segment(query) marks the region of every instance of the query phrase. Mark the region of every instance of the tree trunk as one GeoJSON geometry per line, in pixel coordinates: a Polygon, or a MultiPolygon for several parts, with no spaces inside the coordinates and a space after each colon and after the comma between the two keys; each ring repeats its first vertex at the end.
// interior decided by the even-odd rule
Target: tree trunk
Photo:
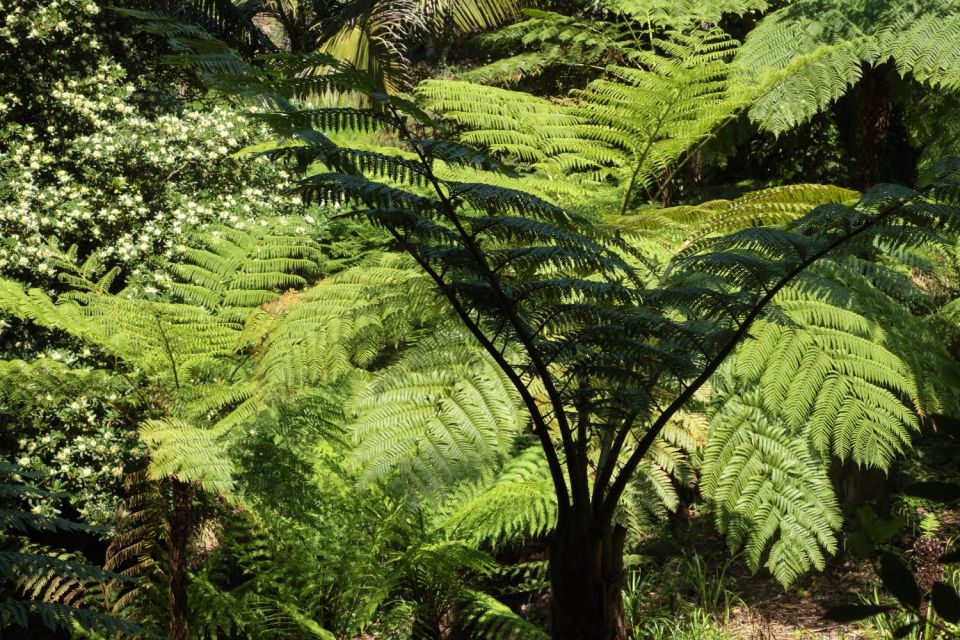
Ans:
{"type": "Polygon", "coordinates": [[[188,554],[192,517],[193,488],[191,484],[174,479],[171,481],[172,497],[172,507],[168,520],[168,537],[170,564],[168,595],[168,604],[170,619],[170,640],[189,640],[189,630],[187,589],[189,573],[188,554]]]}
{"type": "Polygon", "coordinates": [[[552,639],[557,640],[626,640],[626,633],[621,590],[624,582],[623,555],[626,530],[620,526],[593,522],[575,523],[556,529],[550,544],[549,571],[552,589],[552,639]]]}
{"type": "Polygon", "coordinates": [[[885,154],[887,150],[893,112],[893,100],[886,81],[886,68],[872,69],[866,67],[862,79],[853,87],[853,95],[856,106],[855,139],[855,149],[858,187],[864,191],[880,180],[884,173],[885,154]]]}

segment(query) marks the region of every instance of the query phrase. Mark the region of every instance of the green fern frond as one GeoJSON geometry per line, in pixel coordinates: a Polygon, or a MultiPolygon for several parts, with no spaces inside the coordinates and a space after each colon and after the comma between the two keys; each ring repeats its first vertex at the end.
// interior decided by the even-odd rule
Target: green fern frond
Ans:
{"type": "Polygon", "coordinates": [[[308,236],[283,229],[257,228],[243,230],[214,226],[198,235],[190,246],[182,248],[179,260],[167,266],[177,280],[169,285],[170,293],[186,302],[196,304],[217,312],[224,321],[242,323],[252,308],[275,301],[283,290],[301,288],[320,273],[324,259],[322,249],[317,241],[308,236]]]}
{"type": "Polygon", "coordinates": [[[153,637],[150,632],[136,624],[93,608],[96,598],[88,596],[100,586],[111,581],[129,582],[128,578],[91,565],[76,554],[45,548],[29,541],[32,536],[53,532],[72,534],[93,532],[91,527],[59,518],[52,518],[22,511],[22,501],[30,497],[53,495],[23,482],[33,474],[16,466],[0,461],[0,571],[4,584],[9,585],[16,595],[9,592],[0,601],[0,632],[14,627],[29,629],[37,620],[51,631],[81,631],[111,634],[120,637],[153,637]]]}
{"type": "Polygon", "coordinates": [[[357,417],[350,428],[357,445],[348,458],[348,465],[359,470],[361,479],[367,482],[399,474],[398,480],[428,495],[455,481],[477,475],[505,457],[522,424],[522,416],[516,392],[499,369],[459,333],[441,330],[403,354],[395,363],[375,375],[367,387],[359,392],[351,406],[357,417]]]}
{"type": "Polygon", "coordinates": [[[493,640],[547,640],[548,634],[537,626],[519,616],[508,607],[491,596],[478,591],[468,590],[465,594],[465,605],[462,613],[465,628],[471,637],[493,640]]]}
{"type": "Polygon", "coordinates": [[[710,436],[703,458],[701,489],[712,502],[718,528],[724,533],[732,551],[745,547],[749,564],[755,571],[763,562],[781,583],[788,584],[813,567],[824,568],[825,554],[836,551],[835,532],[841,525],[839,509],[828,477],[816,459],[808,453],[804,439],[783,428],[775,417],[771,417],[757,393],[724,398],[711,418],[710,436]]]}
{"type": "Polygon", "coordinates": [[[503,467],[476,480],[462,484],[443,500],[434,521],[434,526],[450,535],[478,544],[497,546],[512,540],[539,538],[545,534],[554,526],[556,517],[556,501],[543,453],[536,447],[529,447],[510,458],[503,467]]]}
{"type": "Polygon", "coordinates": [[[953,62],[959,57],[960,13],[954,3],[942,1],[918,3],[882,3],[871,0],[844,1],[802,0],[766,15],[748,35],[737,59],[739,81],[745,85],[771,86],[750,108],[750,118],[763,128],[778,134],[808,119],[840,97],[860,79],[865,68],[891,59],[902,76],[912,75],[918,81],[953,90],[960,85],[960,77],[953,62]]]}
{"type": "Polygon", "coordinates": [[[384,351],[398,346],[414,333],[421,321],[436,304],[423,276],[411,267],[409,260],[401,256],[383,254],[371,256],[359,266],[341,272],[302,292],[285,294],[277,302],[251,313],[240,341],[260,350],[252,378],[268,388],[296,390],[334,379],[349,372],[370,367],[384,351]]]}
{"type": "Polygon", "coordinates": [[[150,475],[153,479],[174,478],[186,483],[198,482],[208,491],[230,495],[233,489],[232,468],[221,435],[209,429],[199,428],[183,421],[169,418],[161,420],[148,420],[141,428],[141,436],[148,445],[150,453],[150,475]]]}

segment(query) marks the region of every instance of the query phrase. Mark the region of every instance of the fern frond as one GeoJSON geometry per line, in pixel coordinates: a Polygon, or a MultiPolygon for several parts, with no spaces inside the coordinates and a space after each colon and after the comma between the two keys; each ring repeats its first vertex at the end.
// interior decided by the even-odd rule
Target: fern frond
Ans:
{"type": "Polygon", "coordinates": [[[496,547],[509,541],[538,538],[544,535],[554,526],[556,517],[556,501],[543,453],[535,447],[529,447],[510,458],[503,467],[476,480],[462,484],[443,500],[434,520],[434,526],[452,536],[467,540],[475,544],[484,544],[496,547]]]}
{"type": "Polygon", "coordinates": [[[148,446],[150,453],[150,474],[153,479],[172,477],[186,483],[198,482],[209,491],[230,495],[233,489],[232,468],[221,435],[209,429],[199,428],[181,420],[168,418],[161,420],[148,420],[141,428],[141,436],[148,446]]]}
{"type": "Polygon", "coordinates": [[[462,613],[465,623],[465,629],[474,637],[488,638],[492,640],[545,640],[549,637],[547,633],[538,627],[514,613],[511,609],[494,598],[481,592],[469,590],[465,594],[465,605],[462,613]]]}
{"type": "Polygon", "coordinates": [[[358,416],[350,428],[357,445],[348,458],[349,465],[359,470],[361,479],[367,482],[399,473],[399,480],[418,489],[419,493],[429,495],[447,484],[482,473],[483,469],[503,459],[522,424],[518,396],[500,370],[459,333],[442,330],[403,354],[395,363],[378,373],[353,401],[352,407],[358,416]]]}
{"type": "Polygon", "coordinates": [[[226,322],[243,323],[252,308],[275,301],[283,290],[301,288],[320,273],[324,253],[317,241],[307,236],[282,229],[256,228],[243,230],[214,226],[197,236],[191,244],[181,250],[179,260],[167,266],[177,279],[168,286],[172,294],[186,302],[196,304],[216,312],[226,322]]]}
{"type": "Polygon", "coordinates": [[[951,61],[960,56],[957,37],[960,32],[960,13],[954,3],[937,0],[923,3],[878,3],[862,0],[853,3],[838,1],[804,0],[767,14],[748,35],[737,59],[739,82],[770,87],[751,107],[749,116],[763,128],[778,134],[809,119],[841,96],[860,79],[864,68],[889,60],[893,61],[901,75],[910,75],[931,86],[953,89],[960,85],[960,77],[951,61]]]}
{"type": "Polygon", "coordinates": [[[716,522],[733,552],[745,546],[749,565],[756,571],[766,557],[765,565],[782,584],[789,584],[812,567],[823,569],[825,554],[836,551],[835,532],[841,525],[839,509],[829,479],[821,466],[808,452],[804,440],[785,429],[767,411],[757,393],[733,397],[722,402],[711,418],[710,438],[704,452],[701,488],[714,505],[716,522]]]}
{"type": "Polygon", "coordinates": [[[398,346],[413,333],[436,303],[422,275],[413,270],[408,260],[398,256],[374,254],[359,266],[341,272],[302,292],[285,294],[276,302],[251,314],[241,338],[242,343],[257,347],[261,351],[253,375],[259,384],[276,389],[295,390],[331,380],[355,370],[370,367],[385,350],[398,346]]]}

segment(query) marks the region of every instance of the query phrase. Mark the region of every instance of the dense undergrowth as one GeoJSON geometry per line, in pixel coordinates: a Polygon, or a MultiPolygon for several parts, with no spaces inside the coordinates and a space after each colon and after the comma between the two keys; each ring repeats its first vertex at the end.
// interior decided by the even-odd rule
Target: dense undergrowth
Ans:
{"type": "Polygon", "coordinates": [[[953,2],[686,0],[536,1],[188,1],[10,0],[0,25],[0,633],[11,638],[412,639],[878,637],[948,638],[958,633],[960,569],[956,561],[960,328],[957,227],[960,193],[960,12],[953,2]]]}

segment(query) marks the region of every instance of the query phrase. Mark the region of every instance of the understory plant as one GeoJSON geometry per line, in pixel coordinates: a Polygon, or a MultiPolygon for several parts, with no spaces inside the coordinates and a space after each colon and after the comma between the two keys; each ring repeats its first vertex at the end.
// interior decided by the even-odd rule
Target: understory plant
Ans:
{"type": "MultiPolygon", "coordinates": [[[[294,159],[307,170],[299,184],[305,199],[334,203],[390,233],[395,245],[414,259],[472,336],[504,374],[520,398],[547,463],[557,502],[557,519],[549,542],[549,572],[552,591],[552,638],[624,638],[622,591],[625,529],[620,519],[620,502],[635,473],[667,426],[763,318],[777,319],[768,313],[776,296],[814,264],[874,253],[889,246],[904,252],[949,226],[956,211],[955,162],[944,162],[921,182],[922,192],[900,187],[876,187],[854,204],[821,206],[780,226],[765,226],[706,237],[690,251],[663,265],[585,219],[524,192],[484,182],[482,171],[473,183],[444,179],[439,166],[456,165],[485,170],[499,164],[480,150],[444,140],[441,126],[409,101],[375,92],[357,70],[329,58],[277,58],[286,71],[323,62],[330,72],[307,80],[294,72],[284,78],[260,73],[237,58],[213,62],[203,54],[193,60],[223,89],[242,89],[258,98],[280,138],[271,155],[294,159]],[[409,155],[340,146],[335,140],[336,132],[360,126],[388,132],[409,155]],[[300,104],[307,85],[311,94],[328,89],[365,92],[375,107],[359,111],[300,104]]],[[[152,27],[171,35],[181,46],[227,54],[209,40],[155,17],[152,27]]],[[[775,544],[773,553],[787,553],[789,547],[775,544]]],[[[816,530],[829,530],[830,522],[820,522],[816,530]]]]}

